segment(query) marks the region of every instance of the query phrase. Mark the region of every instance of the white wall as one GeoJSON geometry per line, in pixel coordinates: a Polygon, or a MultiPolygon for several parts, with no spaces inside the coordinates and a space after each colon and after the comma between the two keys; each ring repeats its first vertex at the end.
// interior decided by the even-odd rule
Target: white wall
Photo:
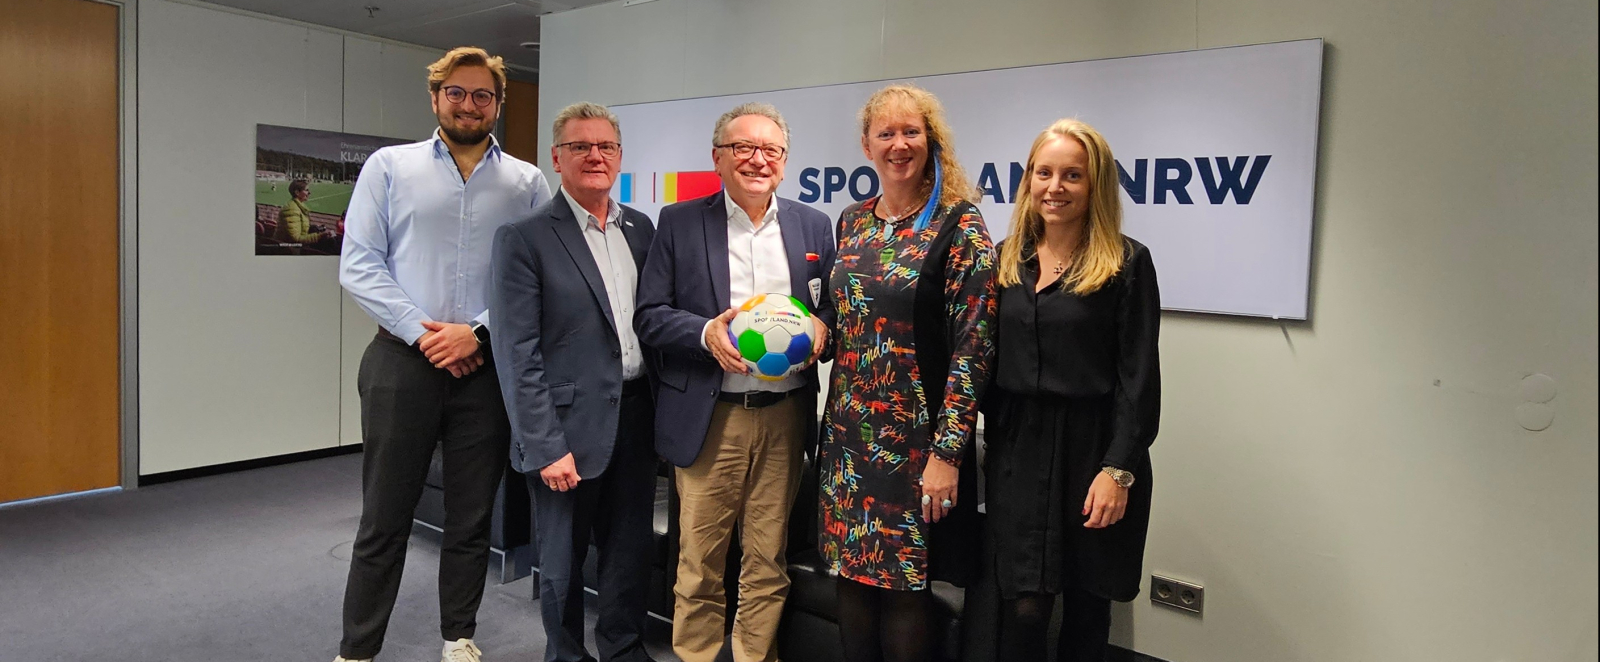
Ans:
{"type": "Polygon", "coordinates": [[[428,108],[423,68],[438,52],[345,36],[337,33],[164,0],[143,0],[139,13],[139,229],[140,473],[144,475],[335,446],[360,441],[353,383],[359,353],[377,328],[346,299],[337,282],[337,257],[255,257],[251,229],[256,123],[422,139],[436,124],[428,108]]]}
{"type": "Polygon", "coordinates": [[[615,104],[1317,37],[1327,39],[1311,321],[1293,324],[1198,315],[1165,315],[1162,343],[1165,394],[1162,433],[1153,452],[1158,485],[1146,569],[1198,581],[1208,589],[1204,620],[1153,607],[1144,597],[1118,610],[1115,642],[1175,662],[1596,660],[1597,555],[1597,260],[1596,5],[1580,1],[1391,3],[1366,0],[1025,0],[1014,2],[954,0],[662,0],[630,7],[615,3],[549,16],[542,31],[541,123],[575,100],[615,104]],[[1523,377],[1547,373],[1558,385],[1553,426],[1542,432],[1526,432],[1515,420],[1523,377]]]}

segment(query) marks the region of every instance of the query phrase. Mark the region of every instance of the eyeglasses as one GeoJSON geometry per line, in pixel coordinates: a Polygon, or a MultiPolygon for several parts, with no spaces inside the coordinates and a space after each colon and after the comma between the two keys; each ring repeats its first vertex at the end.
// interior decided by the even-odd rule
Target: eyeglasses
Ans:
{"type": "Polygon", "coordinates": [[[580,157],[588,155],[592,149],[597,148],[604,157],[616,157],[620,152],[621,147],[620,143],[607,141],[607,142],[594,143],[581,141],[576,141],[554,145],[558,148],[565,148],[572,157],[580,157]]]}
{"type": "Polygon", "coordinates": [[[757,145],[745,142],[736,142],[713,146],[720,149],[729,149],[737,159],[747,159],[752,157],[756,151],[760,151],[767,161],[781,160],[785,155],[787,151],[785,147],[771,144],[763,145],[757,145]]]}
{"type": "Polygon", "coordinates": [[[446,86],[441,89],[445,97],[450,103],[460,104],[470,96],[474,105],[481,108],[489,105],[495,101],[497,96],[493,91],[485,89],[479,89],[469,92],[460,86],[446,86]]]}

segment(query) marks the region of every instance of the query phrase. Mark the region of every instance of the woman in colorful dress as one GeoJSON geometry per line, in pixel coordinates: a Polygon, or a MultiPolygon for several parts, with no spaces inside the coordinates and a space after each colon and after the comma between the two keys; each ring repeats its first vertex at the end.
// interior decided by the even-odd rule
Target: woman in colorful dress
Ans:
{"type": "Polygon", "coordinates": [[[861,112],[863,150],[877,172],[883,194],[845,209],[838,222],[838,252],[829,284],[838,309],[835,354],[823,427],[819,548],[838,575],[837,615],[847,662],[908,662],[928,660],[934,643],[930,582],[936,578],[961,583],[963,566],[971,564],[961,547],[977,539],[976,464],[970,453],[979,395],[988,378],[995,310],[994,251],[980,214],[970,200],[975,190],[956,160],[944,111],[934,95],[916,87],[897,85],[875,92],[861,112]]]}
{"type": "Polygon", "coordinates": [[[1028,157],[1025,182],[1019,187],[1010,234],[999,249],[999,324],[995,373],[984,402],[987,429],[985,546],[982,587],[999,589],[996,660],[1046,660],[1047,632],[1057,594],[1062,597],[1063,617],[1057,649],[1061,662],[1102,662],[1106,656],[1111,600],[1128,601],[1137,596],[1151,502],[1149,447],[1157,434],[1160,395],[1158,345],[1160,305],[1156,274],[1148,248],[1122,234],[1118,174],[1110,148],[1097,130],[1077,120],[1059,120],[1036,137],[1028,157]]]}

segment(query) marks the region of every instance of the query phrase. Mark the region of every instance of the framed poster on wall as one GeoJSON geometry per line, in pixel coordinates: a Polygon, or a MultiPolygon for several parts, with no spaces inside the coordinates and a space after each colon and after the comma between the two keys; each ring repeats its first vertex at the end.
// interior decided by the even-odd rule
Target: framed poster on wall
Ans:
{"type": "Polygon", "coordinates": [[[339,255],[344,232],[343,220],[354,184],[366,159],[380,147],[415,142],[411,140],[257,124],[254,221],[256,255],[339,255]]]}

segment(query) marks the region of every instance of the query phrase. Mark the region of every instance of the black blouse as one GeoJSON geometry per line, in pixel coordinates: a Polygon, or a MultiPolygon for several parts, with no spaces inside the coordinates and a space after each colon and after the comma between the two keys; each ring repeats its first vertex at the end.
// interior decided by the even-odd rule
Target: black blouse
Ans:
{"type": "Polygon", "coordinates": [[[1036,257],[1024,264],[1022,284],[1004,287],[1000,296],[995,384],[1009,394],[1048,395],[1071,398],[1112,396],[1112,438],[1103,464],[1133,471],[1156,436],[1160,406],[1158,345],[1160,302],[1155,269],[1147,247],[1125,236],[1126,256],[1123,268],[1112,280],[1088,296],[1077,296],[1056,283],[1036,293],[1039,270],[1036,257]]]}

